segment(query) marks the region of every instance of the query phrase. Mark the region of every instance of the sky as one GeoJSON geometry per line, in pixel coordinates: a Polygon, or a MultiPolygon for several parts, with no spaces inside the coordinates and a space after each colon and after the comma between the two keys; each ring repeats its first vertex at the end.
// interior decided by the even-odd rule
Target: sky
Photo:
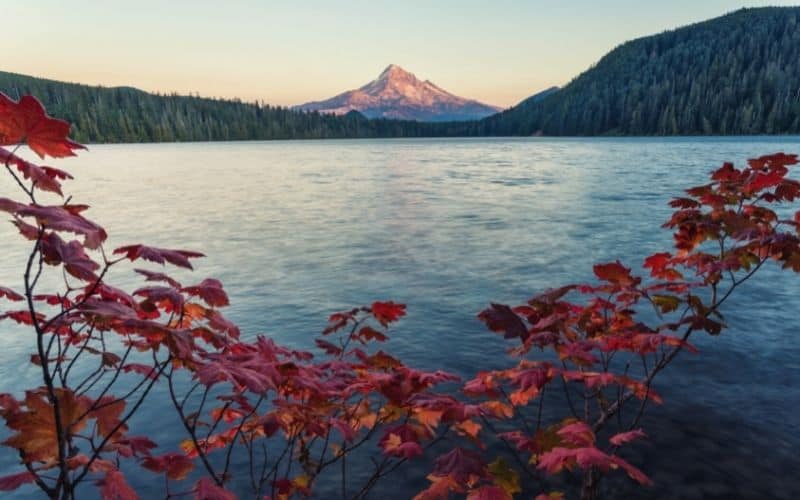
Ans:
{"type": "Polygon", "coordinates": [[[3,12],[2,62],[0,70],[89,84],[134,86],[149,91],[189,93],[212,97],[234,97],[286,106],[327,98],[371,81],[389,64],[397,64],[455,94],[506,107],[552,85],[564,85],[621,42],[714,17],[744,7],[793,4],[781,1],[687,0],[452,0],[331,0],[327,1],[215,0],[35,0],[25,1],[1,0],[3,12]]]}

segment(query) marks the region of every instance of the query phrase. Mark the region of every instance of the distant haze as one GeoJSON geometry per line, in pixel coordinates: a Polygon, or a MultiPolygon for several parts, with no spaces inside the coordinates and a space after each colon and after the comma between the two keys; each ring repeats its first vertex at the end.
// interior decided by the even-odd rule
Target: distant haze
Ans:
{"type": "Polygon", "coordinates": [[[141,1],[133,2],[89,0],[39,0],[35,2],[5,2],[3,34],[6,45],[0,70],[90,84],[127,85],[158,92],[198,93],[210,97],[236,97],[282,105],[293,105],[329,97],[367,82],[391,62],[407,68],[456,95],[506,107],[552,85],[563,85],[615,46],[626,40],[714,17],[744,6],[789,5],[797,2],[774,0],[673,0],[665,3],[628,0],[554,2],[550,0],[499,0],[490,3],[474,0],[407,1],[359,0],[293,2],[233,0],[224,3],[208,0],[141,1]]]}

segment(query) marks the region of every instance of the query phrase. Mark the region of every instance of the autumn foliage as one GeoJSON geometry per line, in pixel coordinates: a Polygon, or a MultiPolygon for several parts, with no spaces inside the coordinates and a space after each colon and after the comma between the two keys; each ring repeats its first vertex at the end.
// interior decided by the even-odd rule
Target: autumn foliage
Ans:
{"type": "Polygon", "coordinates": [[[800,183],[786,176],[798,158],[783,153],[751,160],[741,169],[727,163],[713,173],[709,184],[693,188],[671,202],[676,211],[665,226],[675,232],[675,249],[647,257],[640,273],[618,262],[594,265],[595,281],[547,290],[516,307],[493,303],[477,317],[511,342],[509,368],[478,373],[465,382],[447,373],[416,370],[389,354],[387,328],[406,314],[405,306],[387,300],[333,314],[316,342],[317,354],[284,347],[263,336],[247,340],[221,310],[230,303],[222,283],[210,278],[186,285],[151,264],[189,269],[201,253],[135,244],[106,250],[107,231],[84,215],[88,207],[62,197],[70,173],[24,160],[17,152],[23,144],[43,159],[69,156],[82,147],[68,139],[69,124],[48,116],[37,100],[27,95],[17,102],[0,93],[0,144],[0,160],[22,193],[22,201],[0,198],[0,206],[30,245],[22,283],[0,287],[0,321],[16,323],[31,332],[31,362],[41,371],[41,385],[15,394],[0,394],[0,413],[11,436],[2,443],[19,458],[19,470],[0,479],[0,492],[34,486],[50,498],[74,498],[93,486],[105,500],[138,498],[125,476],[138,467],[142,474],[162,476],[165,497],[285,499],[312,495],[320,476],[338,477],[342,498],[365,498],[378,482],[412,459],[430,465],[429,486],[417,495],[420,500],[463,496],[473,500],[523,498],[597,497],[603,476],[652,485],[644,470],[623,458],[625,449],[648,437],[639,424],[647,405],[663,403],[653,382],[681,351],[696,352],[690,338],[701,332],[717,336],[725,327],[721,308],[733,292],[770,260],[792,271],[800,271],[800,211],[787,220],[771,207],[800,197],[800,183]],[[153,441],[147,428],[133,428],[131,418],[145,405],[166,404],[149,397],[157,384],[164,389],[186,435],[178,449],[167,449],[153,441]],[[127,292],[107,282],[109,270],[129,262],[152,267],[132,269],[144,280],[143,287],[127,292]],[[549,491],[547,478],[568,471],[579,473],[575,491],[549,491]],[[543,407],[551,401],[570,410],[554,421],[544,418],[543,407]],[[60,288],[42,290],[45,274],[60,278],[60,288]],[[45,192],[62,200],[49,206],[41,201],[45,192]]]}

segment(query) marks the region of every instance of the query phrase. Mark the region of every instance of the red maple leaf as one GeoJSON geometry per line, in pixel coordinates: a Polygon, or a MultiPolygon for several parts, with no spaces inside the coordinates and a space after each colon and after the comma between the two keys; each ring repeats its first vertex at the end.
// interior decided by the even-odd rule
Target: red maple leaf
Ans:
{"type": "Polygon", "coordinates": [[[403,304],[398,304],[391,301],[386,302],[374,302],[371,307],[371,312],[375,319],[384,326],[386,326],[390,323],[396,321],[401,317],[405,315],[406,306],[403,304]]]}
{"type": "Polygon", "coordinates": [[[571,469],[576,466],[585,469],[596,467],[603,471],[607,471],[610,467],[612,463],[610,456],[598,449],[592,446],[575,448],[556,447],[542,454],[539,463],[537,467],[544,470],[549,474],[556,474],[564,468],[571,469]]]}
{"type": "Polygon", "coordinates": [[[711,179],[717,181],[731,183],[741,182],[745,177],[742,171],[734,167],[733,163],[726,162],[719,169],[712,173],[711,179]]]}
{"type": "Polygon", "coordinates": [[[651,276],[661,279],[672,281],[679,279],[683,277],[680,273],[673,268],[673,258],[671,254],[667,252],[662,252],[651,255],[645,259],[643,267],[647,268],[651,270],[651,276]]]}
{"type": "Polygon", "coordinates": [[[470,492],[467,497],[467,500],[510,500],[514,497],[501,487],[492,485],[484,485],[478,489],[470,492]]]}
{"type": "Polygon", "coordinates": [[[419,443],[417,434],[411,426],[407,425],[401,425],[387,429],[379,444],[387,455],[402,457],[407,459],[422,455],[423,451],[419,443]]]}
{"type": "Polygon", "coordinates": [[[526,340],[529,335],[528,330],[521,318],[507,305],[492,303],[489,308],[479,313],[478,318],[485,323],[491,331],[504,333],[504,338],[513,338],[517,337],[526,340]]]}
{"type": "Polygon", "coordinates": [[[167,283],[174,288],[179,289],[182,287],[180,283],[169,276],[163,273],[154,272],[142,269],[134,269],[134,273],[135,272],[144,276],[146,281],[161,281],[167,283]]]}
{"type": "Polygon", "coordinates": [[[25,484],[35,481],[36,477],[35,475],[29,472],[20,473],[14,474],[0,478],[0,491],[12,491],[25,484]]]}
{"type": "Polygon", "coordinates": [[[107,472],[103,479],[97,481],[97,485],[100,486],[100,492],[103,500],[138,500],[139,497],[126,481],[124,475],[118,470],[112,470],[107,472]]]}
{"type": "Polygon", "coordinates": [[[11,301],[20,301],[24,299],[24,297],[12,290],[8,288],[0,286],[0,298],[4,297],[11,301]]]}
{"type": "Polygon", "coordinates": [[[441,477],[446,476],[450,477],[459,483],[467,483],[476,478],[483,478],[487,476],[486,466],[480,454],[472,451],[461,448],[456,448],[451,451],[437,458],[432,475],[441,477]]]}
{"type": "Polygon", "coordinates": [[[620,467],[627,473],[630,478],[642,485],[649,486],[653,484],[651,480],[639,469],[618,456],[612,456],[610,459],[611,463],[620,467]]]}
{"type": "Polygon", "coordinates": [[[236,496],[232,493],[217,485],[209,478],[205,477],[197,481],[195,489],[195,500],[236,500],[236,496]]]}
{"type": "Polygon", "coordinates": [[[142,462],[143,467],[154,472],[161,473],[166,473],[168,479],[175,480],[182,480],[193,470],[194,466],[193,461],[181,453],[174,453],[174,452],[155,457],[146,457],[142,462]]]}
{"type": "Polygon", "coordinates": [[[52,265],[56,265],[63,263],[66,271],[73,276],[84,281],[95,281],[97,278],[96,272],[100,266],[89,257],[86,253],[83,246],[77,241],[71,241],[67,243],[55,233],[50,233],[46,234],[42,239],[41,244],[42,256],[45,263],[52,265]]]}
{"type": "Polygon", "coordinates": [[[598,264],[593,267],[594,273],[600,280],[607,281],[614,284],[622,286],[632,286],[637,284],[642,280],[639,278],[634,278],[631,274],[631,270],[625,267],[618,261],[605,264],[598,264]]]}
{"type": "Polygon", "coordinates": [[[151,440],[145,437],[130,437],[130,436],[116,441],[115,446],[118,452],[124,457],[141,456],[150,456],[150,450],[157,447],[157,444],[151,440]]]}
{"type": "Polygon", "coordinates": [[[176,266],[192,269],[193,268],[188,258],[204,257],[204,254],[197,252],[182,250],[172,250],[146,246],[137,244],[118,248],[114,250],[113,254],[124,254],[129,260],[134,261],[138,259],[142,259],[161,264],[168,262],[176,266]]]}
{"type": "MultiPolygon", "coordinates": [[[[14,215],[18,210],[28,207],[27,205],[11,200],[7,198],[0,197],[0,211],[4,211],[14,215]]],[[[33,238],[28,239],[36,239],[38,235],[38,231],[34,228],[33,238]]]]}
{"type": "Polygon", "coordinates": [[[357,338],[364,343],[373,340],[380,342],[384,342],[389,339],[385,334],[368,326],[365,326],[360,329],[356,335],[357,338]]]}
{"type": "Polygon", "coordinates": [[[70,126],[68,122],[53,118],[46,114],[44,107],[35,97],[28,95],[24,96],[18,101],[14,101],[4,94],[0,92],[0,145],[13,145],[25,142],[37,154],[44,159],[45,154],[54,157],[75,156],[74,149],[85,149],[85,147],[73,141],[68,138],[70,126]]]}
{"type": "Polygon", "coordinates": [[[16,214],[23,217],[34,217],[38,223],[52,230],[70,232],[84,236],[84,245],[90,249],[97,249],[107,239],[107,234],[103,228],[85,218],[78,213],[85,208],[81,206],[48,206],[30,205],[16,210],[16,214]]]}
{"type": "MultiPolygon", "coordinates": [[[[20,324],[31,326],[34,324],[34,318],[28,310],[19,310],[15,311],[7,311],[6,313],[0,314],[0,320],[6,319],[10,319],[20,324]]],[[[36,316],[37,321],[41,322],[45,320],[45,316],[40,313],[37,313],[36,316]]]]}
{"type": "Polygon", "coordinates": [[[646,434],[640,429],[636,429],[631,431],[616,434],[609,439],[610,443],[616,446],[620,446],[640,438],[646,437],[646,434]]]}
{"type": "Polygon", "coordinates": [[[199,297],[210,306],[215,307],[220,307],[229,305],[229,300],[227,295],[223,288],[222,283],[218,280],[208,278],[210,279],[204,279],[199,285],[186,287],[181,290],[190,295],[199,297]]]}
{"type": "Polygon", "coordinates": [[[574,422],[561,427],[557,432],[564,442],[572,445],[581,447],[594,445],[595,439],[595,435],[591,428],[585,422],[574,422]]]}
{"type": "Polygon", "coordinates": [[[10,152],[3,148],[0,148],[0,162],[10,165],[15,165],[18,171],[22,173],[25,179],[29,179],[35,183],[35,187],[43,191],[47,191],[62,195],[61,186],[57,179],[73,178],[69,174],[61,170],[50,167],[41,167],[27,161],[10,152]]]}
{"type": "Polygon", "coordinates": [[[185,301],[183,295],[173,288],[161,286],[155,286],[140,288],[133,292],[134,295],[146,298],[146,303],[149,303],[151,308],[157,305],[165,308],[168,313],[175,311],[181,311],[185,301]]]}

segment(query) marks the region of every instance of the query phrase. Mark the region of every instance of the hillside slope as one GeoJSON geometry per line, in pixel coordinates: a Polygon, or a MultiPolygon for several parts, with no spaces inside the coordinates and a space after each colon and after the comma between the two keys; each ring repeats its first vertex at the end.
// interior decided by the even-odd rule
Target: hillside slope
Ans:
{"type": "Polygon", "coordinates": [[[0,90],[13,97],[28,93],[40,98],[53,115],[72,121],[75,139],[85,142],[130,142],[389,137],[571,135],[735,135],[800,133],[800,7],[743,9],[718,18],[624,43],[562,88],[543,91],[505,111],[477,121],[427,123],[380,118],[369,120],[358,112],[330,115],[251,103],[186,96],[152,94],[128,87],[108,88],[68,83],[0,72],[0,90]]]}
{"type": "Polygon", "coordinates": [[[506,111],[470,125],[467,133],[475,135],[604,135],[780,134],[800,133],[800,7],[742,9],[718,18],[622,44],[563,88],[544,99],[533,102],[525,101],[506,111]]]}
{"type": "Polygon", "coordinates": [[[368,118],[383,118],[424,121],[469,121],[495,114],[500,108],[457,96],[440,88],[428,80],[422,81],[413,74],[392,63],[376,79],[357,89],[344,92],[327,100],[305,103],[296,108],[306,110],[315,110],[323,113],[342,114],[355,110],[361,113],[368,118]]]}
{"type": "Polygon", "coordinates": [[[0,90],[15,99],[24,94],[31,94],[39,98],[51,114],[72,122],[72,136],[78,141],[88,143],[241,140],[336,138],[353,137],[393,137],[416,136],[425,133],[419,123],[390,120],[367,120],[357,114],[331,116],[233,100],[213,99],[189,96],[152,94],[130,87],[102,87],[68,83],[4,72],[0,72],[0,90]]]}

